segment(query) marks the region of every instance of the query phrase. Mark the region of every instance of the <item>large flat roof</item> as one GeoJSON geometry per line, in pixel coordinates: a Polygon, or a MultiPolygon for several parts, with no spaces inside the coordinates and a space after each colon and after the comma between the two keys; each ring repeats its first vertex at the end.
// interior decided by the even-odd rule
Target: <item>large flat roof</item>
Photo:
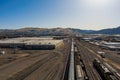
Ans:
{"type": "Polygon", "coordinates": [[[41,37],[43,38],[39,37],[23,37],[19,38],[12,38],[4,39],[0,40],[0,43],[3,43],[1,44],[6,43],[19,43],[32,44],[55,44],[55,45],[62,41],[63,40],[54,40],[51,38],[45,38],[41,37]]]}
{"type": "Polygon", "coordinates": [[[107,42],[103,41],[100,43],[109,44],[120,44],[120,42],[107,42]]]}

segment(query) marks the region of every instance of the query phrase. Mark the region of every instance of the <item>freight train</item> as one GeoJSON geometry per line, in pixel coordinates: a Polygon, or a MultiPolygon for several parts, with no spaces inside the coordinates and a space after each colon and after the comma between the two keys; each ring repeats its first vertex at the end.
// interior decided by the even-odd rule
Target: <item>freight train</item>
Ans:
{"type": "Polygon", "coordinates": [[[94,59],[93,64],[93,65],[97,70],[100,75],[103,79],[104,80],[118,80],[110,70],[102,63],[97,59],[94,59]]]}

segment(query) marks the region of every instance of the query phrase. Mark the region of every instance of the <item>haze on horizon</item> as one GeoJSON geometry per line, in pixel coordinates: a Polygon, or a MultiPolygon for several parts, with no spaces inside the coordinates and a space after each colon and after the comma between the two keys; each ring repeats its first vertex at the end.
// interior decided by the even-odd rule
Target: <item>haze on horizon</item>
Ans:
{"type": "Polygon", "coordinates": [[[120,0],[0,0],[0,29],[13,29],[27,27],[31,27],[50,28],[61,27],[65,28],[67,27],[72,28],[87,29],[87,30],[91,29],[94,30],[98,30],[108,28],[113,28],[119,26],[120,26],[120,4],[119,6],[120,0]]]}

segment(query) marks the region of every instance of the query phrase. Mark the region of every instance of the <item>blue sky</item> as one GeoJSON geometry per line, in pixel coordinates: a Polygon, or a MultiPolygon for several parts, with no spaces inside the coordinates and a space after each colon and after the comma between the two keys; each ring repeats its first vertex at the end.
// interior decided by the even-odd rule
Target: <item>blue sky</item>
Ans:
{"type": "Polygon", "coordinates": [[[0,0],[0,29],[13,29],[27,27],[34,27],[47,28],[60,27],[67,28],[65,27],[84,29],[90,29],[97,30],[107,28],[113,28],[119,26],[120,26],[120,4],[119,6],[120,0],[0,0]]]}

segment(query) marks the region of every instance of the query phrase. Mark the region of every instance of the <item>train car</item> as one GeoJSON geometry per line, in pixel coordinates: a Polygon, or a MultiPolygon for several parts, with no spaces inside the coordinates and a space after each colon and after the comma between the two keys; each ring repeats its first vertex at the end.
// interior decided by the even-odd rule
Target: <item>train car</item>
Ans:
{"type": "Polygon", "coordinates": [[[120,51],[116,53],[118,54],[116,55],[120,55],[120,51]]]}
{"type": "Polygon", "coordinates": [[[101,51],[96,52],[103,58],[105,58],[105,52],[101,51]]]}
{"type": "Polygon", "coordinates": [[[96,69],[98,69],[98,66],[102,63],[97,59],[98,58],[94,59],[93,64],[96,69]]]}
{"type": "Polygon", "coordinates": [[[97,59],[94,59],[93,64],[94,66],[97,70],[103,79],[108,80],[118,80],[116,78],[110,70],[103,64],[97,59]]]}
{"type": "Polygon", "coordinates": [[[74,47],[74,52],[77,53],[78,51],[77,47],[74,47]]]}
{"type": "Polygon", "coordinates": [[[84,73],[81,66],[80,65],[76,65],[76,80],[85,80],[84,77],[84,73]]]}
{"type": "Polygon", "coordinates": [[[100,54],[101,57],[104,58],[105,58],[105,53],[100,54]]]}

